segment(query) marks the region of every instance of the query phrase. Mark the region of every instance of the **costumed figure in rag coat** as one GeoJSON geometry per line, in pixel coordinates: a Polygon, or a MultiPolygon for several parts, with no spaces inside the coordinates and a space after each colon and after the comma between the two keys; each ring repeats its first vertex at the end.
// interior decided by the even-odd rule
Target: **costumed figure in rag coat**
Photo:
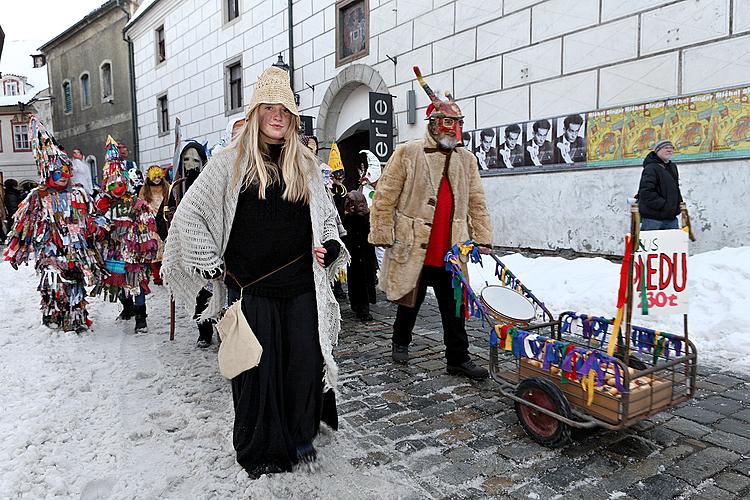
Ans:
{"type": "Polygon", "coordinates": [[[106,162],[103,169],[103,191],[96,201],[96,206],[101,216],[100,223],[106,228],[104,237],[98,241],[100,251],[110,275],[94,288],[91,295],[102,295],[112,301],[119,299],[123,306],[123,310],[118,317],[119,320],[128,320],[135,316],[135,332],[147,330],[146,295],[150,293],[149,284],[152,272],[151,264],[157,258],[158,246],[158,237],[154,213],[148,203],[137,196],[141,176],[135,167],[125,170],[125,165],[118,150],[118,143],[108,135],[105,156],[106,162]]]}
{"type": "Polygon", "coordinates": [[[32,190],[20,204],[12,222],[3,259],[10,262],[14,268],[35,256],[35,269],[41,277],[38,287],[41,297],[42,321],[44,325],[57,327],[65,331],[83,332],[92,324],[88,318],[85,286],[92,286],[106,274],[96,250],[91,243],[92,238],[97,232],[97,226],[93,218],[94,208],[92,200],[82,187],[71,185],[71,161],[36,117],[32,115],[29,124],[32,152],[40,173],[40,185],[32,190]]]}
{"type": "Polygon", "coordinates": [[[491,253],[492,227],[475,156],[461,145],[463,116],[459,107],[449,95],[443,101],[432,91],[422,77],[418,67],[414,67],[415,75],[432,102],[427,109],[427,132],[423,139],[411,141],[397,147],[384,169],[378,183],[370,214],[371,229],[369,239],[373,245],[386,247],[379,285],[385,292],[388,299],[399,304],[393,330],[392,358],[397,363],[407,363],[409,358],[408,350],[420,305],[424,299],[427,286],[431,286],[435,292],[442,320],[448,373],[481,380],[489,374],[470,359],[462,305],[454,294],[452,274],[445,269],[444,256],[453,245],[471,239],[477,243],[482,253],[491,253]]]}

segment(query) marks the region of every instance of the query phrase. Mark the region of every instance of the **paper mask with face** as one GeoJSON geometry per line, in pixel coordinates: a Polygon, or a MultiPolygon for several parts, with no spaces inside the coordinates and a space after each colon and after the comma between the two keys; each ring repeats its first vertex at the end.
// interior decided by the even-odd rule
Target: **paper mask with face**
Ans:
{"type": "Polygon", "coordinates": [[[183,153],[181,158],[182,160],[184,169],[186,173],[192,170],[197,170],[198,172],[202,169],[203,163],[201,158],[199,154],[196,149],[192,148],[187,148],[183,153]]]}

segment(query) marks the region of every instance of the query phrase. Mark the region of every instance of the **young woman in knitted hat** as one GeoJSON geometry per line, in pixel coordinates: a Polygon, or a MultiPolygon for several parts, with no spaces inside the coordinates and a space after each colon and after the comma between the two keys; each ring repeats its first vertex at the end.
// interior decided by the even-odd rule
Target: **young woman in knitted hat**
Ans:
{"type": "Polygon", "coordinates": [[[296,137],[300,122],[287,72],[273,66],[260,75],[247,114],[247,122],[226,149],[213,156],[175,211],[166,243],[162,275],[178,301],[189,307],[207,280],[213,280],[213,296],[204,316],[213,318],[225,304],[241,300],[242,311],[263,349],[258,366],[243,372],[231,380],[235,411],[234,442],[237,460],[253,478],[265,473],[289,471],[298,463],[313,461],[317,455],[313,445],[321,420],[337,428],[334,392],[338,371],[331,352],[340,328],[340,312],[329,283],[349,258],[338,236],[334,209],[326,194],[314,155],[296,137]]]}

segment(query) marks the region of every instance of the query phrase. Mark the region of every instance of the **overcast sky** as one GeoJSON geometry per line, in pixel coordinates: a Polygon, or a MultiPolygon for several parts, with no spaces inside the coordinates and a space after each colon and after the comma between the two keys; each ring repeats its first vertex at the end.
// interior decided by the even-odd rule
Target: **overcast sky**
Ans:
{"type": "Polygon", "coordinates": [[[53,38],[106,2],[106,0],[0,0],[1,6],[0,25],[5,33],[5,44],[0,62],[0,72],[19,74],[29,77],[29,81],[35,86],[34,93],[46,87],[46,68],[33,70],[30,54],[37,52],[37,48],[53,38]]]}

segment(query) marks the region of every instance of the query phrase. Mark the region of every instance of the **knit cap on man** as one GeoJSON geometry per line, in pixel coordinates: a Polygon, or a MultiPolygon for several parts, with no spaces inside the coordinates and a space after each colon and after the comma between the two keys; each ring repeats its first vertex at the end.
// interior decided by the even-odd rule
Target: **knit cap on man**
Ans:
{"type": "Polygon", "coordinates": [[[674,148],[674,147],[673,143],[669,140],[660,140],[655,146],[654,151],[657,152],[666,147],[670,147],[674,148]]]}

